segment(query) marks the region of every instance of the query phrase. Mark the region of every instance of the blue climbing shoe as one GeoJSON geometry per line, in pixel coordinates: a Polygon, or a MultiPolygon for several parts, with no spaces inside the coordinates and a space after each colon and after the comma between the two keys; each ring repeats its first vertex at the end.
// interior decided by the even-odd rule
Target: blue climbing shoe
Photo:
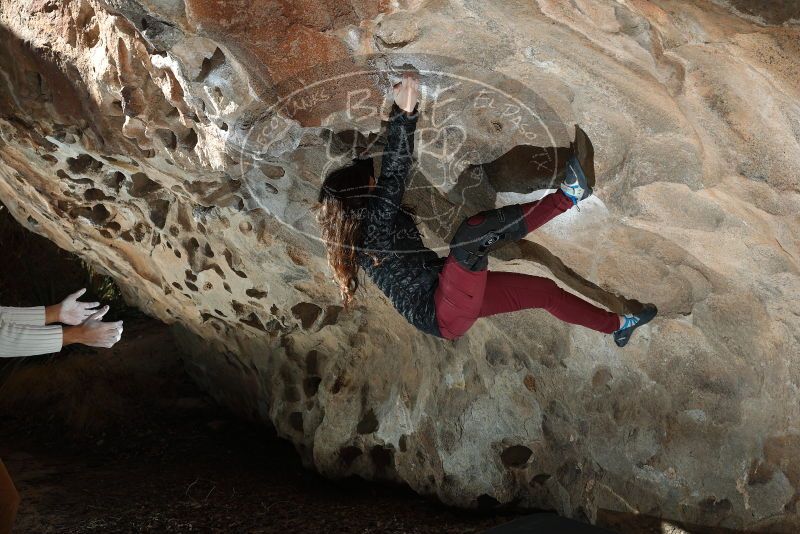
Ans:
{"type": "Polygon", "coordinates": [[[657,314],[657,306],[648,303],[638,314],[626,314],[624,317],[625,321],[623,326],[613,333],[615,343],[620,347],[624,347],[628,342],[634,330],[639,327],[651,321],[657,314]]]}
{"type": "Polygon", "coordinates": [[[594,163],[594,149],[588,136],[579,126],[575,124],[575,139],[570,144],[570,156],[567,162],[565,179],[560,188],[563,193],[577,206],[579,201],[589,197],[592,193],[595,182],[594,163]]]}
{"type": "Polygon", "coordinates": [[[560,187],[562,193],[572,200],[573,204],[576,204],[581,200],[588,198],[593,192],[584,173],[580,163],[574,154],[567,160],[566,174],[565,178],[560,187]]]}

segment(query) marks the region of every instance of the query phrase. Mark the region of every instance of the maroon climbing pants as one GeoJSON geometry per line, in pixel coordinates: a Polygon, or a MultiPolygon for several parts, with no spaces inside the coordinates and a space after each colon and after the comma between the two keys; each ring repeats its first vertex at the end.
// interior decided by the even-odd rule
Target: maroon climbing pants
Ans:
{"type": "MultiPolygon", "coordinates": [[[[470,271],[458,263],[451,252],[439,276],[439,283],[434,296],[438,325],[441,333],[445,338],[453,340],[463,335],[478,318],[532,308],[544,309],[559,319],[605,333],[611,333],[619,328],[619,315],[599,308],[560,288],[551,279],[518,273],[484,270],[470,271]]],[[[559,214],[563,213],[573,206],[573,202],[557,190],[538,201],[522,204],[527,232],[531,232],[559,214]]]]}

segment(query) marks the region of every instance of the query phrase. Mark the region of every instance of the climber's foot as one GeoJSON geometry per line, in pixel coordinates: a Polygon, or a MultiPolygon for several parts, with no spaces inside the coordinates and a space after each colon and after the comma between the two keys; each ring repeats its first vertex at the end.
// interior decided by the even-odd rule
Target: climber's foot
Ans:
{"type": "Polygon", "coordinates": [[[591,142],[587,134],[577,124],[575,127],[575,139],[571,144],[571,153],[575,155],[578,160],[585,175],[588,183],[590,187],[594,187],[596,182],[594,168],[594,150],[591,142]]]}
{"type": "Polygon", "coordinates": [[[589,197],[593,191],[589,185],[580,163],[574,154],[567,160],[566,176],[563,183],[561,184],[560,189],[564,195],[568,197],[575,204],[589,197]]]}
{"type": "Polygon", "coordinates": [[[657,314],[657,306],[648,303],[638,314],[628,314],[624,316],[624,323],[618,330],[613,333],[615,343],[620,347],[624,347],[628,342],[634,330],[639,327],[651,321],[657,314]]]}

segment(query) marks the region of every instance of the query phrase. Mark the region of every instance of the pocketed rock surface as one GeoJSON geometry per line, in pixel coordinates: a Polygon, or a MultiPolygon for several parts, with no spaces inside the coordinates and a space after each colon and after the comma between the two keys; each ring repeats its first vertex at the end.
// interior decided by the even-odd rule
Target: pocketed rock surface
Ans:
{"type": "Polygon", "coordinates": [[[512,503],[593,521],[600,510],[631,511],[697,524],[791,532],[800,528],[800,402],[800,242],[800,15],[791,3],[630,1],[301,1],[28,0],[0,5],[0,199],[20,222],[116,277],[130,302],[174,327],[195,378],[214,397],[242,413],[268,420],[295,445],[305,464],[332,478],[349,475],[406,482],[414,490],[466,508],[512,503]],[[442,88],[428,84],[420,118],[417,168],[408,197],[423,216],[424,239],[441,253],[462,218],[474,211],[541,195],[533,157],[567,145],[577,122],[595,144],[596,196],[491,259],[490,268],[546,276],[618,312],[644,302],[657,303],[661,314],[622,350],[607,336],[561,322],[539,309],[482,319],[456,343],[425,336],[408,324],[367,280],[353,311],[342,311],[311,210],[325,172],[342,163],[349,144],[362,148],[379,136],[391,76],[340,79],[335,96],[321,91],[273,111],[316,65],[315,77],[405,63],[427,72],[446,72],[474,82],[455,88],[447,127],[437,120],[435,103],[444,103],[442,88]],[[475,80],[536,100],[546,135],[529,136],[503,108],[469,108],[475,80]],[[378,105],[359,120],[343,111],[367,80],[378,105]],[[457,157],[443,149],[461,140],[457,157]],[[273,120],[286,128],[264,129],[273,120]]]}

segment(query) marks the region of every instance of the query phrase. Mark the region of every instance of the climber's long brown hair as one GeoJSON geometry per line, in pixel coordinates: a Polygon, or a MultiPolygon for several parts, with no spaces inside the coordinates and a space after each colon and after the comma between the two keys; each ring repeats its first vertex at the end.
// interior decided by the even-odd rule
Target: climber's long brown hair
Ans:
{"type": "Polygon", "coordinates": [[[316,214],[316,219],[321,231],[321,237],[327,249],[327,259],[332,272],[333,279],[338,286],[345,310],[349,309],[359,285],[358,275],[359,271],[357,247],[361,239],[361,228],[369,193],[369,180],[373,172],[372,158],[354,160],[353,165],[334,171],[324,181],[319,196],[319,202],[311,208],[316,214]]]}
{"type": "MultiPolygon", "coordinates": [[[[369,198],[369,181],[374,172],[371,158],[353,160],[355,164],[333,172],[326,178],[321,189],[318,202],[310,209],[316,213],[316,219],[321,231],[321,237],[327,248],[327,259],[332,271],[333,279],[338,285],[345,310],[349,310],[359,285],[358,275],[360,270],[358,259],[359,249],[361,243],[362,227],[369,198]]],[[[401,210],[414,216],[414,210],[409,206],[401,205],[401,210]]],[[[375,265],[380,265],[380,259],[369,253],[375,265]]]]}

